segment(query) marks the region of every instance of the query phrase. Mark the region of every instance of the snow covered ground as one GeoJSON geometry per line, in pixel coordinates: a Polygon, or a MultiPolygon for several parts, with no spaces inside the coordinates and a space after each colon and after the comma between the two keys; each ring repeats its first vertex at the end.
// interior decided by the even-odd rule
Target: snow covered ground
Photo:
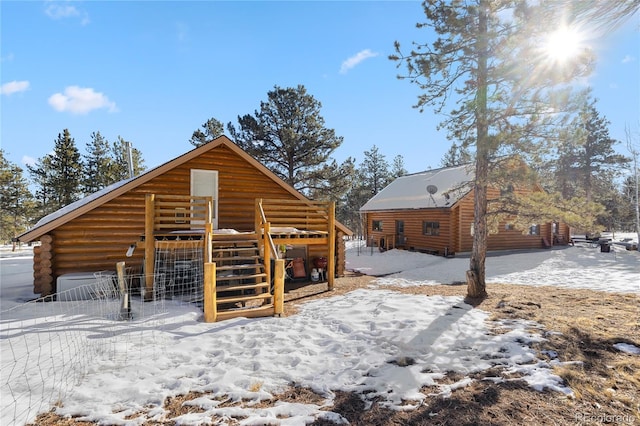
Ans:
{"type": "MultiPolygon", "coordinates": [[[[621,234],[614,235],[603,234],[602,238],[612,238],[612,252],[602,253],[598,247],[592,247],[587,243],[574,246],[560,246],[553,249],[547,249],[524,251],[498,251],[489,253],[486,262],[486,277],[488,283],[503,283],[529,285],[548,285],[569,288],[577,288],[626,293],[640,293],[640,252],[626,250],[623,245],[615,243],[629,240],[637,242],[636,234],[621,234]]],[[[420,253],[396,250],[380,253],[367,248],[360,251],[350,250],[347,259],[347,268],[378,277],[377,284],[403,286],[466,283],[465,272],[469,266],[469,257],[464,255],[451,258],[425,255],[420,253]]]]}
{"type": "MultiPolygon", "coordinates": [[[[165,398],[195,391],[204,393],[189,403],[202,410],[173,419],[179,424],[200,424],[227,417],[243,418],[241,425],[269,424],[300,425],[320,417],[341,421],[340,416],[329,411],[334,390],[359,391],[367,401],[380,397],[389,407],[406,410],[414,407],[425,397],[419,390],[430,385],[434,394],[445,395],[472,382],[470,374],[499,365],[527,381],[535,389],[548,388],[571,395],[551,369],[559,360],[541,360],[529,344],[542,340],[549,330],[527,321],[489,322],[487,312],[470,307],[458,297],[408,295],[377,288],[376,284],[408,286],[463,282],[469,258],[461,257],[450,259],[397,250],[380,253],[349,248],[347,268],[378,276],[371,288],[306,303],[297,314],[284,318],[236,319],[213,324],[202,323],[200,309],[168,304],[163,318],[150,328],[148,317],[118,324],[125,329],[103,338],[99,327],[110,327],[108,319],[83,326],[83,317],[73,316],[74,327],[88,339],[111,339],[110,350],[92,358],[86,367],[86,375],[63,400],[58,412],[108,424],[141,424],[147,420],[164,420],[168,414],[161,406],[165,398]],[[327,398],[321,405],[281,402],[266,408],[253,407],[251,402],[232,406],[224,401],[262,401],[293,384],[310,388],[327,398]],[[463,378],[453,383],[439,381],[449,372],[459,372],[463,378]]],[[[602,253],[596,248],[578,246],[521,253],[492,253],[487,260],[487,281],[529,285],[548,285],[640,294],[640,254],[617,247],[612,253],[602,253]]],[[[0,260],[2,309],[2,413],[0,424],[12,424],[15,413],[26,409],[28,419],[32,421],[38,409],[10,406],[15,391],[23,384],[13,376],[8,384],[6,362],[24,341],[43,338],[34,330],[21,328],[30,318],[21,310],[3,311],[31,299],[30,271],[23,271],[19,257],[7,257],[4,252],[0,260]]],[[[638,355],[638,347],[622,343],[619,350],[638,355]]],[[[505,375],[494,380],[508,380],[505,375]]]]}

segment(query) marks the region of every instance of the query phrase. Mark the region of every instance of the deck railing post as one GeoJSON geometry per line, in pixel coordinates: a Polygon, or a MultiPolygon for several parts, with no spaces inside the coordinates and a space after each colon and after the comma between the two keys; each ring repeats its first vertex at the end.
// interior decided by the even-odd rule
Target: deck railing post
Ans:
{"type": "Polygon", "coordinates": [[[215,322],[217,317],[216,283],[216,264],[214,263],[208,262],[204,264],[204,321],[208,323],[215,322]]]}
{"type": "Polygon", "coordinates": [[[284,288],[285,266],[285,259],[275,259],[274,284],[274,315],[282,315],[284,312],[284,288]]]}
{"type": "Polygon", "coordinates": [[[268,241],[267,241],[270,237],[270,223],[266,222],[263,229],[264,229],[262,237],[263,239],[263,255],[265,271],[267,282],[271,284],[271,277],[272,279],[271,270],[271,247],[268,241]]]}
{"type": "Polygon", "coordinates": [[[204,263],[208,263],[212,262],[212,236],[213,234],[212,223],[205,223],[204,254],[204,263]]]}

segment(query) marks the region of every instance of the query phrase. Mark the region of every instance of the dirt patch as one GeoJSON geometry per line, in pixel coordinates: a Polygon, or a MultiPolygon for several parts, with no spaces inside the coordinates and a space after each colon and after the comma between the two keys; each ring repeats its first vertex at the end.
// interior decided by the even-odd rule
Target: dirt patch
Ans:
{"type": "MultiPolygon", "coordinates": [[[[423,389],[425,398],[416,409],[404,411],[390,410],[375,399],[367,410],[360,394],[335,391],[334,405],[325,409],[341,414],[352,425],[505,425],[524,424],[547,425],[602,424],[640,425],[640,357],[615,350],[614,343],[627,343],[640,346],[640,297],[636,295],[608,293],[584,290],[502,284],[488,284],[489,296],[483,300],[467,301],[477,308],[489,312],[492,320],[525,319],[541,324],[546,341],[535,345],[541,359],[580,362],[559,368],[555,371],[573,391],[575,396],[571,398],[559,393],[536,391],[518,379],[497,383],[486,378],[497,375],[498,371],[488,371],[474,375],[471,385],[454,390],[449,397],[438,396],[432,387],[423,389]]],[[[305,301],[341,295],[360,288],[368,288],[375,277],[351,274],[337,280],[334,291],[327,291],[325,283],[289,289],[285,297],[285,316],[294,315],[305,301]]],[[[293,386],[259,405],[266,408],[280,401],[298,402],[322,405],[324,398],[308,389],[293,386]]],[[[435,285],[403,288],[393,287],[375,287],[410,294],[454,296],[466,297],[466,285],[435,285]]],[[[183,402],[202,395],[192,394],[165,400],[165,408],[171,413],[167,418],[201,409],[183,402]]],[[[51,412],[38,417],[37,425],[88,425],[92,423],[63,419],[51,412]]],[[[438,385],[447,385],[459,380],[460,376],[452,372],[444,377],[438,385]]],[[[335,424],[325,419],[318,419],[312,425],[319,426],[335,424]]]]}

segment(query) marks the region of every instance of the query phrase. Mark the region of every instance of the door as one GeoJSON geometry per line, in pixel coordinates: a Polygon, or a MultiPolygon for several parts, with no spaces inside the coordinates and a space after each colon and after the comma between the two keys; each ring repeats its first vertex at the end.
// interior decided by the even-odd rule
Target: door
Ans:
{"type": "Polygon", "coordinates": [[[213,198],[212,213],[212,221],[213,229],[218,229],[218,171],[191,169],[191,182],[190,193],[194,196],[210,196],[213,198]]]}

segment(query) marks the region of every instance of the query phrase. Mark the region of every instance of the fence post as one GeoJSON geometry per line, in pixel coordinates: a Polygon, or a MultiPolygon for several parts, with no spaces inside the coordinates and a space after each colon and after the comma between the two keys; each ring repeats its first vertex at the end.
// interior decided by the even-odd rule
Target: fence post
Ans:
{"type": "Polygon", "coordinates": [[[121,304],[120,313],[120,319],[127,320],[131,319],[131,309],[129,297],[129,289],[124,276],[125,264],[124,260],[116,264],[117,277],[120,293],[121,304]]]}
{"type": "Polygon", "coordinates": [[[274,315],[280,315],[284,313],[284,288],[285,266],[285,259],[275,259],[274,282],[274,315]]]}
{"type": "Polygon", "coordinates": [[[146,301],[153,300],[154,281],[155,247],[154,227],[155,207],[155,194],[147,194],[145,197],[145,239],[144,244],[145,250],[144,265],[145,279],[144,300],[146,301]]]}
{"type": "Polygon", "coordinates": [[[216,264],[214,263],[208,262],[204,264],[204,322],[210,323],[215,322],[217,317],[216,285],[216,264]]]}
{"type": "Polygon", "coordinates": [[[335,202],[329,203],[328,222],[328,237],[329,241],[328,250],[328,262],[327,275],[328,290],[333,290],[334,288],[336,269],[336,253],[335,249],[336,243],[335,218],[335,202]]]}

